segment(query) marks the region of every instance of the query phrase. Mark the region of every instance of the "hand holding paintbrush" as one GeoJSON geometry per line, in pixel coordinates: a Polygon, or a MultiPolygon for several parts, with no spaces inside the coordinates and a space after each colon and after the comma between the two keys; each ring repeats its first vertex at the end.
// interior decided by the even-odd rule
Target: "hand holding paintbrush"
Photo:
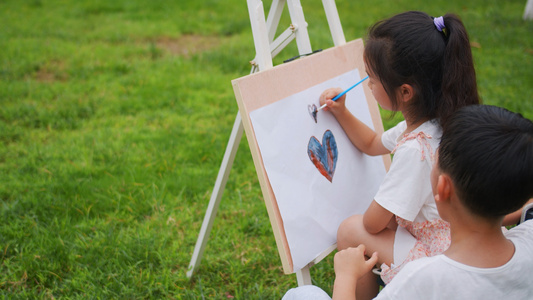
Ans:
{"type": "MultiPolygon", "coordinates": [[[[335,101],[336,101],[341,97],[354,88],[360,84],[368,78],[368,76],[365,77],[355,84],[337,95],[330,100],[335,101]]],[[[325,108],[328,105],[325,103],[317,109],[317,112],[325,108]]],[[[321,95],[325,97],[325,93],[321,95]]]]}

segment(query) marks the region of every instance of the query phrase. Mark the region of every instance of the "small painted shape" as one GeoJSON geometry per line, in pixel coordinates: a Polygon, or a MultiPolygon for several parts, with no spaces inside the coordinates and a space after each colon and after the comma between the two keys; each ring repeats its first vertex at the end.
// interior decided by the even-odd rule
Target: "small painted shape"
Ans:
{"type": "Polygon", "coordinates": [[[308,110],[310,115],[313,119],[315,122],[316,124],[317,122],[317,106],[314,104],[310,105],[308,105],[308,110]]]}

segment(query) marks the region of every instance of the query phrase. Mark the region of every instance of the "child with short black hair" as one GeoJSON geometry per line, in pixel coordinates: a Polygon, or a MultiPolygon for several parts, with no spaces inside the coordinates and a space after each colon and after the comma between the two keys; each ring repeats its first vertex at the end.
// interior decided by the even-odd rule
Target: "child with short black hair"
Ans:
{"type": "MultiPolygon", "coordinates": [[[[493,106],[474,105],[464,108],[455,113],[444,127],[436,164],[431,173],[432,188],[438,211],[442,218],[450,223],[451,233],[451,245],[443,254],[409,262],[388,285],[377,295],[378,299],[533,299],[533,285],[530,277],[533,266],[533,220],[526,221],[504,233],[501,226],[505,215],[522,207],[533,195],[533,122],[505,109],[493,106]]],[[[332,299],[355,299],[357,281],[377,263],[377,253],[373,253],[369,260],[365,259],[365,245],[354,248],[350,248],[337,252],[334,259],[336,277],[332,299]]],[[[289,291],[284,299],[300,299],[308,290],[307,299],[327,299],[327,294],[315,287],[308,286],[289,291]]]]}
{"type": "MultiPolygon", "coordinates": [[[[522,207],[533,195],[533,123],[519,115],[497,106],[468,106],[454,114],[444,128],[436,164],[431,175],[432,187],[439,214],[451,225],[451,244],[444,254],[411,262],[383,289],[376,299],[533,299],[533,287],[530,276],[533,265],[533,221],[527,221],[505,233],[501,229],[503,217],[522,207]]],[[[372,260],[360,266],[365,261],[360,249],[352,248],[346,253],[339,252],[335,258],[336,280],[333,299],[354,299],[355,282],[343,284],[353,279],[356,272],[351,264],[356,262],[358,270],[371,268],[372,260]]]]}

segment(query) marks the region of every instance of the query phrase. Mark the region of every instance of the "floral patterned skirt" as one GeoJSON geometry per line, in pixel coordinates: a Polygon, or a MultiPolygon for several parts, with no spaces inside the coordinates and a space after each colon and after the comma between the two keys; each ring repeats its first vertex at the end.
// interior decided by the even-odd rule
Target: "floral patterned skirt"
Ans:
{"type": "Polygon", "coordinates": [[[397,264],[391,268],[391,267],[385,264],[381,264],[381,278],[385,284],[388,284],[403,267],[406,264],[411,261],[424,257],[429,257],[441,254],[449,247],[451,240],[449,223],[441,219],[437,219],[418,223],[411,222],[396,216],[396,220],[399,226],[403,227],[413,235],[417,240],[414,247],[410,251],[406,259],[401,264],[397,264]]]}

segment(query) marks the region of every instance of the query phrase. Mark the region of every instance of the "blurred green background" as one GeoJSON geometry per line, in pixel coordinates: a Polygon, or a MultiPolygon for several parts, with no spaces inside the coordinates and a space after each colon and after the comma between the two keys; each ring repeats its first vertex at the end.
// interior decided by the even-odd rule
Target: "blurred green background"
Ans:
{"type": "MultiPolygon", "coordinates": [[[[185,276],[237,111],[230,80],[249,74],[249,62],[255,55],[246,1],[80,0],[1,0],[0,9],[0,297],[5,298],[72,298],[279,299],[288,288],[296,286],[296,276],[283,274],[273,235],[245,137],[241,142],[201,265],[191,281],[185,276]]],[[[480,92],[486,104],[500,105],[533,119],[533,22],[521,20],[526,1],[458,1],[387,0],[361,1],[338,0],[337,4],[346,39],[363,38],[368,27],[377,21],[406,10],[421,10],[437,17],[451,11],[461,16],[470,34],[480,92]]],[[[303,0],[303,6],[313,49],[333,47],[321,0],[303,0]]],[[[313,283],[331,292],[334,275],[331,255],[311,270],[313,283]]],[[[275,58],[275,64],[298,54],[293,43],[275,58]]],[[[389,128],[399,120],[383,112],[385,127],[389,128]]],[[[290,24],[286,10],[280,24],[280,32],[290,24]]],[[[271,1],[263,1],[267,13],[271,1]]]]}

